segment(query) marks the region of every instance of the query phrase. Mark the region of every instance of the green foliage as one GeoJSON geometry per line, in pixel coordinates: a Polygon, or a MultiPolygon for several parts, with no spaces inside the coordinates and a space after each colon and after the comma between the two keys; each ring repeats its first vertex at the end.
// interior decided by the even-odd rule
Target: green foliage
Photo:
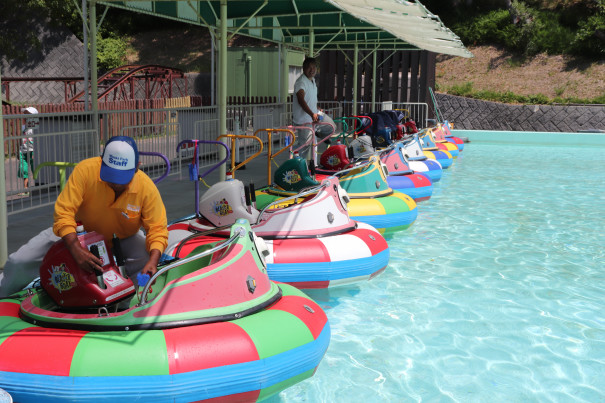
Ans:
{"type": "Polygon", "coordinates": [[[99,70],[106,71],[123,65],[126,57],[127,44],[124,39],[115,37],[103,38],[99,34],[97,41],[97,61],[99,70]]]}
{"type": "Polygon", "coordinates": [[[563,1],[545,2],[536,0],[530,1],[513,0],[508,10],[502,7],[486,11],[476,8],[477,15],[460,16],[452,23],[451,28],[462,40],[465,44],[481,45],[494,44],[503,46],[510,50],[529,56],[544,52],[550,54],[574,54],[598,58],[605,55],[605,0],[594,0],[590,2],[569,4],[563,1]]]}
{"type": "Polygon", "coordinates": [[[605,0],[599,0],[598,3],[597,13],[589,17],[587,20],[578,22],[579,28],[572,44],[572,48],[574,53],[582,55],[590,55],[598,57],[602,57],[605,56],[605,0]]]}
{"type": "Polygon", "coordinates": [[[544,52],[550,54],[563,54],[570,53],[570,44],[574,38],[574,33],[571,29],[560,24],[558,18],[557,14],[550,12],[535,12],[532,17],[533,19],[530,24],[525,24],[522,28],[522,39],[520,45],[526,55],[533,55],[544,52]]]}
{"type": "Polygon", "coordinates": [[[453,26],[452,29],[461,38],[464,43],[478,45],[483,44],[496,43],[504,45],[508,42],[510,42],[510,38],[516,36],[515,27],[510,24],[510,13],[506,10],[495,10],[483,15],[478,16],[477,18],[464,21],[453,26]]]}
{"type": "Polygon", "coordinates": [[[10,60],[26,61],[29,53],[33,51],[39,51],[42,45],[37,36],[37,32],[31,29],[30,23],[31,19],[46,15],[45,8],[41,6],[39,0],[0,0],[0,27],[0,54],[10,60]],[[17,46],[14,38],[21,38],[19,45],[17,46]]]}

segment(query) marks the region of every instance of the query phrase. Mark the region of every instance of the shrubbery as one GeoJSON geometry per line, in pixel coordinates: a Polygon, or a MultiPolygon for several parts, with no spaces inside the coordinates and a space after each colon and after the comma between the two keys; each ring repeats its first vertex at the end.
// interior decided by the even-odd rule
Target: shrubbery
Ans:
{"type": "Polygon", "coordinates": [[[558,3],[546,8],[546,6],[539,7],[540,2],[513,0],[510,8],[506,9],[501,7],[489,10],[476,8],[465,10],[473,15],[464,15],[464,7],[458,6],[458,17],[450,16],[451,24],[450,28],[467,44],[483,45],[488,44],[496,44],[504,46],[508,49],[530,56],[543,52],[550,54],[573,54],[596,58],[605,57],[605,0],[593,0],[567,7],[558,3]]]}
{"type": "Polygon", "coordinates": [[[125,60],[126,54],[127,44],[124,39],[115,37],[103,38],[99,35],[97,37],[97,60],[99,71],[107,71],[123,65],[125,60]]]}

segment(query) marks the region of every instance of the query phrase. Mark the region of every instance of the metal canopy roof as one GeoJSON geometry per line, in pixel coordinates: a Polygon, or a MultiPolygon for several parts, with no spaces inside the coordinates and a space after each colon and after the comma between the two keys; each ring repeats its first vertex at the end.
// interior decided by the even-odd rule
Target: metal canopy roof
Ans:
{"type": "MultiPolygon", "coordinates": [[[[323,50],[348,50],[356,48],[360,50],[390,49],[395,50],[425,49],[433,52],[465,57],[473,57],[457,36],[419,2],[398,0],[223,0],[227,5],[227,26],[230,33],[248,36],[317,52],[323,50]]],[[[207,27],[211,29],[219,29],[221,0],[196,1],[192,0],[101,0],[97,3],[122,8],[207,27]]]]}

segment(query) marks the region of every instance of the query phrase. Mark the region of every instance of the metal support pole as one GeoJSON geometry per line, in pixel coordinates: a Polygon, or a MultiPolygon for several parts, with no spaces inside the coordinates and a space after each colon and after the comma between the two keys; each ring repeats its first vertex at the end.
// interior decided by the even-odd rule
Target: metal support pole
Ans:
{"type": "Polygon", "coordinates": [[[84,102],[85,110],[88,111],[89,109],[89,95],[89,65],[88,38],[88,17],[87,0],[82,0],[82,14],[83,32],[84,54],[84,102]]]}
{"type": "Polygon", "coordinates": [[[282,87],[282,45],[280,42],[278,45],[278,103],[282,104],[281,103],[282,101],[282,95],[281,91],[282,87]]]}
{"type": "Polygon", "coordinates": [[[309,51],[308,56],[312,58],[313,56],[314,58],[314,31],[315,30],[311,29],[309,31],[309,51]]]}
{"type": "Polygon", "coordinates": [[[356,42],[354,46],[353,67],[353,94],[352,113],[355,117],[357,114],[357,109],[358,87],[358,68],[359,50],[358,45],[356,42]]]}
{"type": "Polygon", "coordinates": [[[372,72],[372,111],[376,113],[376,78],[377,56],[377,51],[374,51],[373,55],[372,72]]]}
{"type": "Polygon", "coordinates": [[[91,73],[91,92],[92,96],[91,103],[93,111],[98,111],[98,85],[97,56],[97,34],[96,11],[96,0],[90,0],[89,24],[90,34],[90,43],[91,53],[90,57],[91,73]]]}
{"type": "Polygon", "coordinates": [[[216,76],[215,73],[215,37],[213,33],[212,29],[210,29],[211,41],[211,105],[214,106],[216,105],[215,100],[216,76]]]}
{"type": "MultiPolygon", "coordinates": [[[[3,123],[2,108],[0,108],[0,154],[2,157],[2,162],[0,165],[0,268],[3,268],[8,258],[8,239],[7,237],[8,233],[7,229],[8,225],[7,215],[6,194],[5,165],[5,153],[4,144],[3,123]]],[[[1,70],[0,72],[0,89],[1,87],[1,70]]]]}
{"type": "Polygon", "coordinates": [[[98,82],[97,59],[97,33],[96,10],[96,0],[90,0],[89,15],[89,20],[91,48],[90,55],[91,77],[91,103],[93,115],[93,128],[99,139],[100,139],[98,104],[98,82]]]}
{"type": "MultiPolygon", "coordinates": [[[[227,39],[227,0],[221,0],[220,5],[220,26],[219,59],[219,109],[219,136],[227,133],[226,121],[227,115],[227,39]]],[[[219,171],[219,180],[224,181],[226,177],[226,169],[225,164],[221,164],[219,171]]],[[[226,158],[226,150],[220,146],[219,151],[219,160],[226,158]]]]}
{"type": "MultiPolygon", "coordinates": [[[[288,59],[288,48],[282,47],[281,65],[282,85],[280,94],[281,98],[280,102],[287,103],[289,98],[289,67],[287,63],[288,59]]],[[[280,123],[280,125],[285,125],[286,123],[285,121],[280,123]]]]}

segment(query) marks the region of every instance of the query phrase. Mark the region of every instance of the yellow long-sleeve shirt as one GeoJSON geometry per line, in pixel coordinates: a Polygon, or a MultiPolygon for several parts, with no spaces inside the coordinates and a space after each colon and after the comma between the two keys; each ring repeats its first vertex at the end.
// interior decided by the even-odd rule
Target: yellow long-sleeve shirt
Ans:
{"type": "Polygon", "coordinates": [[[74,169],[65,187],[57,199],[55,206],[53,231],[57,236],[62,237],[70,233],[76,232],[76,221],[81,222],[86,231],[95,231],[101,234],[110,242],[114,233],[121,239],[133,236],[142,226],[146,232],[146,247],[148,251],[156,248],[162,253],[167,245],[168,236],[166,211],[159,192],[152,180],[143,171],[137,171],[127,189],[115,201],[115,193],[106,183],[100,179],[101,157],[95,157],[81,161],[74,169]]]}

